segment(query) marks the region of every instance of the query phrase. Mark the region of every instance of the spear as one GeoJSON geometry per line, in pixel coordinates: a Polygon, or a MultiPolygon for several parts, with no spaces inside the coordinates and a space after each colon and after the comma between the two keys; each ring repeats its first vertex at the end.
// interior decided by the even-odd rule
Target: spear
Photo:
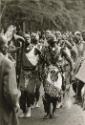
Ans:
{"type": "Polygon", "coordinates": [[[16,62],[16,70],[17,78],[18,86],[19,88],[20,80],[21,72],[22,68],[22,64],[23,60],[22,62],[23,56],[23,52],[25,40],[23,37],[15,34],[14,37],[17,42],[17,46],[16,44],[17,48],[19,48],[17,52],[17,56],[16,59],[17,57],[16,62]]]}

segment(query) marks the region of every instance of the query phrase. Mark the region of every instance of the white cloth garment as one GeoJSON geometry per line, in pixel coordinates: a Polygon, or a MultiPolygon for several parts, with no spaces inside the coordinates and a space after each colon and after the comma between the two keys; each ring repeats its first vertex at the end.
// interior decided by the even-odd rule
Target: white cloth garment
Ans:
{"type": "Polygon", "coordinates": [[[33,47],[31,51],[28,53],[26,53],[26,56],[32,65],[35,66],[37,65],[39,58],[39,56],[37,55],[35,55],[35,47],[33,47]]]}

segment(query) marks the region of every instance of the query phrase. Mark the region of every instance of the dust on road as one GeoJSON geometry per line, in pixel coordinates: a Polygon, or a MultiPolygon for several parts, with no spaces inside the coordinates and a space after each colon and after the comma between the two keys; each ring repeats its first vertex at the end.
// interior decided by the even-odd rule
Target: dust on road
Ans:
{"type": "Polygon", "coordinates": [[[30,118],[24,118],[20,119],[20,125],[85,125],[85,111],[83,111],[82,107],[79,105],[78,104],[74,104],[74,99],[73,94],[74,96],[73,91],[71,91],[70,96],[66,96],[65,103],[65,107],[60,109],[57,109],[56,111],[55,118],[51,119],[49,119],[43,120],[44,112],[42,101],[41,97],[40,100],[40,108],[33,109],[32,112],[32,117],[30,118]]]}

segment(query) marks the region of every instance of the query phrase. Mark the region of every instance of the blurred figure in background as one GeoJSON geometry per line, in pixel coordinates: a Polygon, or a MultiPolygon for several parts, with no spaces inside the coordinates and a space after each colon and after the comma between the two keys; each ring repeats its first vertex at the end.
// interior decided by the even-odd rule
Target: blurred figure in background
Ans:
{"type": "Polygon", "coordinates": [[[19,101],[20,91],[17,89],[16,76],[15,68],[14,63],[5,56],[7,52],[5,48],[6,47],[7,49],[8,44],[7,46],[8,41],[4,41],[7,40],[2,37],[4,36],[0,36],[0,125],[18,125],[18,120],[16,114],[17,109],[19,109],[19,101]]]}

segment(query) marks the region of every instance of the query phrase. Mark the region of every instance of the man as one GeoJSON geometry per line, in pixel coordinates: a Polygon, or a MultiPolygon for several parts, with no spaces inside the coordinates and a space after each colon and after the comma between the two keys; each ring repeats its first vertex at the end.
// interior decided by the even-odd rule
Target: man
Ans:
{"type": "Polygon", "coordinates": [[[41,54],[42,60],[41,65],[42,63],[42,69],[41,76],[43,84],[44,89],[44,93],[43,100],[44,108],[46,115],[45,114],[44,118],[52,118],[54,115],[56,109],[56,105],[61,92],[60,93],[62,84],[62,77],[60,76],[61,77],[59,80],[58,74],[60,73],[56,71],[58,71],[57,66],[58,57],[60,53],[59,54],[59,49],[56,45],[56,41],[55,37],[52,33],[48,32],[50,33],[46,34],[47,43],[48,45],[43,48],[41,54]],[[59,84],[57,84],[57,81],[60,80],[59,84]],[[56,86],[59,85],[59,88],[56,86]],[[51,109],[51,105],[52,103],[52,107],[51,109]],[[56,77],[57,79],[55,79],[56,77]],[[54,91],[55,89],[55,93],[54,91]]]}
{"type": "MultiPolygon", "coordinates": [[[[67,52],[66,51],[64,47],[63,48],[63,44],[62,46],[58,46],[56,43],[56,40],[54,35],[50,33],[46,36],[47,40],[48,46],[45,47],[42,51],[42,56],[43,60],[42,62],[44,63],[43,66],[44,64],[43,68],[45,71],[45,72],[41,74],[43,74],[42,79],[44,79],[43,83],[44,87],[46,84],[46,80],[45,80],[47,76],[50,64],[51,65],[52,65],[56,67],[60,67],[59,70],[61,72],[62,76],[62,81],[63,79],[63,73],[60,65],[64,66],[63,65],[63,58],[65,58],[65,59],[68,63],[70,65],[71,71],[73,68],[73,64],[71,58],[67,52]],[[62,60],[59,59],[61,58],[62,60]]],[[[45,95],[43,99],[44,107],[46,113],[47,113],[45,117],[46,118],[50,117],[49,116],[50,114],[51,118],[54,114],[56,107],[56,98],[50,98],[45,91],[45,95]],[[50,104],[48,103],[50,99],[54,100],[52,101],[53,105],[53,111],[51,115],[50,113],[50,104]]],[[[57,94],[57,101],[61,102],[61,104],[63,100],[62,99],[62,92],[59,96],[59,98],[57,94]]],[[[61,90],[63,92],[65,90],[65,86],[63,81],[62,83],[63,83],[59,92],[59,94],[61,90]]]]}
{"type": "Polygon", "coordinates": [[[17,88],[16,78],[15,71],[14,63],[10,62],[12,61],[8,59],[5,54],[6,54],[5,49],[5,45],[7,48],[7,41],[5,41],[5,40],[1,35],[0,37],[0,125],[17,125],[18,123],[18,121],[16,115],[16,111],[19,107],[19,105],[18,100],[20,95],[20,91],[17,88]]]}
{"type": "Polygon", "coordinates": [[[84,62],[83,62],[85,58],[85,44],[83,40],[81,32],[77,31],[76,33],[75,31],[74,37],[75,39],[74,40],[77,51],[77,58],[75,62],[74,73],[74,82],[73,86],[74,90],[76,93],[76,101],[79,101],[77,102],[81,101],[81,90],[84,84],[83,77],[84,79],[83,73],[84,75],[84,70],[83,72],[84,68],[83,65],[84,67],[84,62]]]}
{"type": "Polygon", "coordinates": [[[21,118],[23,117],[27,117],[27,118],[31,117],[31,107],[35,102],[36,99],[36,106],[38,107],[37,103],[39,99],[39,94],[40,82],[38,74],[38,69],[39,55],[39,51],[37,47],[37,43],[38,41],[36,37],[36,34],[34,33],[32,33],[31,38],[31,42],[29,46],[27,46],[27,49],[25,46],[23,53],[23,57],[22,61],[23,59],[22,68],[22,74],[23,82],[20,83],[21,92],[20,105],[21,108],[23,112],[22,113],[19,117],[21,118]]]}

